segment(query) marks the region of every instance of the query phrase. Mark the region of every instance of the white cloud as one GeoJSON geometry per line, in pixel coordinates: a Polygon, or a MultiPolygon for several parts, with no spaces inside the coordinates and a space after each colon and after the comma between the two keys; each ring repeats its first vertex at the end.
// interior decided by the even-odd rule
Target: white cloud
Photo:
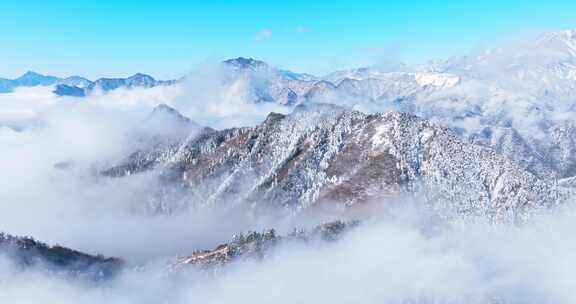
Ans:
{"type": "MultiPolygon", "coordinates": [[[[522,227],[510,225],[490,225],[481,220],[468,222],[446,222],[422,211],[421,206],[405,204],[396,209],[392,208],[348,234],[336,244],[286,244],[269,253],[263,262],[247,261],[239,262],[208,276],[192,272],[166,274],[165,267],[152,264],[141,270],[129,271],[116,280],[104,286],[89,286],[45,275],[32,271],[18,274],[0,259],[0,292],[9,303],[34,303],[41,299],[46,302],[71,303],[118,303],[152,301],[175,303],[289,303],[492,303],[573,303],[576,299],[572,291],[573,269],[576,265],[573,231],[575,227],[576,210],[570,209],[533,221],[522,227]]],[[[187,239],[173,238],[173,242],[185,243],[187,239]]]]}
{"type": "MultiPolygon", "coordinates": [[[[248,214],[225,214],[217,210],[193,210],[170,216],[150,216],[137,210],[139,205],[146,201],[146,191],[156,186],[155,174],[144,174],[116,180],[101,179],[90,174],[88,170],[95,160],[113,160],[129,151],[133,127],[139,124],[155,105],[166,102],[201,124],[218,128],[258,124],[270,111],[285,112],[289,109],[270,103],[254,104],[250,78],[232,78],[230,71],[218,65],[206,65],[192,72],[181,85],[148,89],[122,89],[107,93],[96,93],[86,98],[58,97],[53,95],[50,87],[22,88],[0,97],[0,230],[20,235],[30,235],[50,243],[58,243],[88,252],[119,256],[150,266],[144,270],[132,271],[105,286],[88,286],[32,271],[21,273],[0,257],[0,293],[4,301],[10,303],[128,303],[132,302],[209,303],[249,302],[254,303],[477,303],[512,302],[535,303],[574,303],[573,270],[576,266],[575,248],[576,210],[568,208],[532,221],[521,227],[509,225],[489,225],[481,221],[462,222],[446,222],[422,211],[421,205],[407,203],[402,207],[374,213],[381,215],[369,221],[338,243],[326,246],[315,244],[311,246],[285,245],[269,255],[263,263],[239,262],[212,278],[189,273],[171,276],[154,267],[156,261],[177,255],[189,254],[195,249],[210,248],[227,239],[235,232],[278,225],[285,229],[297,223],[280,221],[272,216],[256,221],[248,214]],[[54,168],[54,163],[71,160],[77,166],[65,171],[54,168]],[[1,124],[22,126],[24,130],[16,131],[1,124]]],[[[481,84],[471,82],[434,94],[417,104],[423,113],[459,113],[475,105],[471,101],[453,102],[453,96],[493,97],[492,92],[481,84]]],[[[537,117],[529,117],[521,110],[532,105],[514,94],[491,99],[483,105],[487,112],[507,111],[525,130],[537,117]]],[[[337,101],[367,111],[387,110],[394,106],[336,96],[337,101]]],[[[482,122],[476,118],[467,118],[454,125],[479,130],[482,122]]],[[[257,41],[272,37],[272,30],[263,29],[256,36],[257,41]]],[[[555,108],[550,115],[568,119],[562,108],[555,108]]],[[[494,70],[491,66],[486,73],[491,75],[494,70]]]]}
{"type": "Polygon", "coordinates": [[[110,181],[93,177],[89,169],[95,161],[114,161],[131,151],[135,127],[139,125],[156,105],[163,103],[170,104],[201,125],[220,128],[254,125],[264,120],[270,111],[285,112],[286,108],[271,103],[255,104],[251,101],[252,93],[247,79],[233,80],[227,70],[218,65],[206,65],[190,73],[182,85],[144,89],[120,89],[106,93],[96,93],[84,98],[54,96],[51,87],[22,88],[8,94],[0,94],[0,163],[0,230],[18,235],[31,235],[39,239],[94,253],[98,252],[141,260],[191,253],[194,248],[210,246],[240,230],[265,226],[266,219],[259,223],[241,214],[225,215],[215,212],[192,212],[170,217],[164,216],[150,217],[134,210],[148,200],[147,195],[158,185],[154,175],[145,175],[110,181]],[[56,169],[54,165],[60,162],[71,162],[75,165],[69,170],[56,169]],[[179,243],[180,238],[188,240],[185,244],[179,243]],[[222,225],[222,218],[227,218],[226,225],[222,225]],[[206,236],[206,229],[213,232],[206,236]],[[156,246],[147,246],[152,241],[156,246]]]}

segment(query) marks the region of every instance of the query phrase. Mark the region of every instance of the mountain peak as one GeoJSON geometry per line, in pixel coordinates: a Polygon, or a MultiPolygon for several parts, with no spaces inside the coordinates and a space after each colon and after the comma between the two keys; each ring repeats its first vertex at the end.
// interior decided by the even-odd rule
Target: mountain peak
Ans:
{"type": "Polygon", "coordinates": [[[154,81],[155,79],[151,76],[147,74],[141,73],[137,73],[133,75],[127,78],[130,79],[145,79],[154,81]]]}
{"type": "Polygon", "coordinates": [[[223,63],[226,64],[239,68],[255,68],[268,66],[265,62],[251,58],[239,57],[231,59],[229,59],[224,61],[223,63]]]}
{"type": "Polygon", "coordinates": [[[17,85],[24,86],[50,85],[51,85],[55,83],[59,80],[57,77],[44,75],[32,71],[28,71],[22,75],[18,78],[14,80],[17,85]]]}
{"type": "Polygon", "coordinates": [[[165,140],[171,141],[183,138],[196,131],[201,130],[200,126],[187,117],[183,115],[177,110],[166,104],[159,104],[152,110],[144,120],[143,123],[138,130],[143,133],[152,136],[159,136],[165,140]]]}
{"type": "Polygon", "coordinates": [[[17,80],[28,79],[42,77],[46,77],[45,75],[32,71],[27,71],[19,77],[18,76],[17,80]]]}
{"type": "Polygon", "coordinates": [[[160,112],[177,113],[179,114],[179,112],[175,109],[172,107],[164,103],[162,103],[153,108],[152,113],[160,112]]]}
{"type": "Polygon", "coordinates": [[[537,42],[537,47],[542,47],[546,49],[551,49],[559,51],[564,52],[571,56],[576,56],[576,29],[566,30],[547,33],[542,36],[537,42]]]}
{"type": "Polygon", "coordinates": [[[183,122],[191,122],[191,120],[185,116],[180,113],[179,111],[172,107],[166,104],[162,103],[162,104],[157,105],[151,112],[148,117],[148,120],[152,119],[167,118],[169,117],[175,120],[183,122]]]}

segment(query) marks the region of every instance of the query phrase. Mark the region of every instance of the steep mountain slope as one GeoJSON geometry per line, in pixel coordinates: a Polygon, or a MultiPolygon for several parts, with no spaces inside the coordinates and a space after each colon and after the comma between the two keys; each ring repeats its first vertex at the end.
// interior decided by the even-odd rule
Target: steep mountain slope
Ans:
{"type": "Polygon", "coordinates": [[[395,110],[414,114],[437,122],[458,132],[461,137],[494,148],[497,152],[514,161],[525,169],[543,178],[558,179],[574,176],[575,159],[573,144],[576,139],[573,130],[575,122],[573,113],[576,108],[576,58],[574,50],[576,43],[576,31],[570,30],[545,34],[534,40],[469,56],[459,57],[411,68],[403,67],[397,71],[383,70],[376,68],[365,68],[336,72],[324,78],[337,85],[320,84],[323,89],[313,89],[308,95],[307,101],[327,102],[369,111],[395,110]]]}
{"type": "Polygon", "coordinates": [[[14,83],[18,86],[27,86],[50,85],[56,83],[58,80],[58,78],[53,76],[49,76],[43,75],[30,71],[29,71],[24,74],[18,78],[14,80],[14,83]]]}
{"type": "Polygon", "coordinates": [[[394,112],[369,115],[328,105],[298,106],[291,115],[270,114],[264,123],[254,128],[231,129],[222,131],[206,130],[179,143],[136,152],[116,166],[103,171],[104,175],[120,177],[156,168],[161,172],[165,183],[184,188],[189,204],[204,205],[217,204],[231,206],[247,204],[261,208],[283,208],[294,211],[325,205],[357,206],[371,202],[390,203],[407,194],[420,194],[434,207],[443,209],[449,214],[483,215],[495,220],[521,220],[532,210],[560,202],[569,194],[568,190],[538,178],[490,149],[463,141],[450,131],[412,115],[394,112]]]}
{"type": "Polygon", "coordinates": [[[241,57],[224,61],[223,64],[237,72],[232,79],[247,79],[254,94],[254,102],[274,102],[287,105],[294,105],[311,101],[328,102],[345,105],[355,105],[359,103],[364,107],[380,110],[384,107],[410,112],[422,116],[453,120],[469,112],[485,116],[487,121],[494,121],[502,125],[511,115],[507,111],[512,104],[520,106],[522,111],[530,111],[533,116],[543,116],[550,107],[560,111],[573,108],[576,94],[576,61],[574,46],[576,42],[576,30],[570,30],[543,34],[535,40],[530,40],[519,45],[509,46],[468,56],[457,57],[420,66],[400,66],[393,69],[383,69],[372,67],[338,71],[321,78],[279,70],[261,61],[241,57]]]}
{"type": "Polygon", "coordinates": [[[342,237],[345,233],[357,226],[360,222],[354,221],[350,222],[337,221],[320,224],[309,231],[299,229],[294,229],[290,234],[283,236],[277,235],[274,229],[269,229],[262,232],[250,232],[246,234],[239,234],[234,236],[233,240],[227,243],[221,244],[212,250],[202,250],[194,252],[191,256],[181,258],[171,265],[171,270],[177,270],[183,267],[191,265],[208,270],[217,270],[217,267],[223,266],[234,261],[251,259],[258,260],[262,259],[272,253],[270,252],[280,245],[285,245],[289,243],[319,241],[317,240],[328,242],[335,241],[342,237]]]}
{"type": "Polygon", "coordinates": [[[41,85],[51,85],[56,84],[59,79],[53,76],[48,76],[40,74],[30,71],[29,71],[15,79],[4,79],[0,78],[0,93],[5,93],[13,91],[16,87],[29,87],[41,85]]]}
{"type": "Polygon", "coordinates": [[[155,146],[159,145],[164,146],[179,142],[189,136],[193,136],[197,133],[201,132],[204,128],[194,122],[181,114],[175,109],[165,104],[160,104],[154,108],[151,112],[134,130],[135,136],[142,146],[155,146]]]}
{"type": "MultiPolygon", "coordinates": [[[[112,279],[121,272],[125,270],[133,270],[147,265],[131,265],[117,258],[86,254],[78,251],[57,245],[51,246],[28,237],[18,237],[0,232],[0,258],[6,258],[19,272],[32,269],[50,274],[68,278],[88,280],[92,282],[112,279]]],[[[260,233],[252,231],[234,235],[232,241],[220,245],[213,250],[197,250],[187,257],[173,258],[167,258],[170,271],[177,271],[193,266],[203,270],[215,271],[220,267],[235,261],[248,259],[259,260],[264,258],[280,245],[292,243],[328,242],[337,241],[346,233],[359,225],[359,221],[333,221],[318,225],[309,230],[295,228],[292,232],[286,235],[277,235],[274,229],[267,229],[260,233]]]]}
{"type": "Polygon", "coordinates": [[[234,59],[230,59],[222,62],[223,67],[229,71],[228,82],[232,84],[241,81],[248,83],[249,90],[254,99],[250,102],[273,102],[288,106],[292,106],[303,101],[304,95],[312,88],[316,81],[314,76],[306,74],[300,74],[275,68],[261,61],[248,58],[239,57],[234,59]]]}
{"type": "Polygon", "coordinates": [[[87,254],[57,245],[53,246],[48,245],[27,237],[17,237],[2,233],[0,233],[0,255],[7,258],[15,264],[19,269],[26,269],[32,267],[53,273],[63,274],[78,278],[85,278],[93,280],[107,279],[112,277],[120,271],[124,265],[122,260],[114,258],[107,258],[99,255],[97,256],[87,254]]]}

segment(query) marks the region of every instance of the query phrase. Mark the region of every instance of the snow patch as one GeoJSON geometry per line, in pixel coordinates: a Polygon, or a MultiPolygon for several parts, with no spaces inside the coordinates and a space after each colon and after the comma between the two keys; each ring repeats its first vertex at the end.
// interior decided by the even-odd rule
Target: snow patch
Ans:
{"type": "Polygon", "coordinates": [[[439,73],[420,73],[415,75],[415,78],[419,85],[423,86],[446,87],[452,87],[460,82],[460,77],[451,74],[439,73]]]}

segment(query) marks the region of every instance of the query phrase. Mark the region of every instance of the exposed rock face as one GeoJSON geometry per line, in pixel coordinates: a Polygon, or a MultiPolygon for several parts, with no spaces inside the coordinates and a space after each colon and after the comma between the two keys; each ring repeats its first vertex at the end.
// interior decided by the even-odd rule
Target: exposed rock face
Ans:
{"type": "Polygon", "coordinates": [[[261,233],[257,232],[250,232],[246,235],[242,234],[234,236],[234,238],[231,242],[222,244],[211,250],[196,251],[191,256],[182,258],[171,266],[175,269],[187,265],[193,265],[205,269],[212,270],[237,260],[244,260],[248,259],[259,260],[263,258],[279,245],[284,245],[288,243],[295,242],[325,241],[326,242],[338,240],[344,233],[357,226],[360,223],[356,221],[348,222],[336,221],[319,225],[309,231],[300,230],[296,229],[291,233],[285,236],[278,236],[273,229],[267,230],[261,233]]]}
{"type": "Polygon", "coordinates": [[[219,131],[207,130],[176,144],[160,146],[148,151],[138,151],[114,167],[103,171],[104,175],[119,177],[153,169],[161,170],[165,183],[186,189],[188,203],[200,205],[225,204],[232,206],[242,204],[272,208],[283,207],[293,212],[325,203],[339,203],[349,206],[373,201],[384,202],[393,200],[401,195],[419,193],[433,206],[455,213],[487,216],[494,220],[518,220],[523,218],[529,211],[561,201],[569,194],[568,190],[539,178],[488,148],[463,141],[449,130],[412,115],[394,112],[369,115],[332,106],[299,106],[290,116],[271,114],[260,126],[219,131]]]}
{"type": "Polygon", "coordinates": [[[99,255],[94,256],[57,245],[53,246],[48,245],[27,237],[17,237],[0,233],[0,253],[13,261],[16,266],[23,269],[34,267],[53,273],[65,274],[77,278],[85,278],[94,280],[107,279],[112,277],[119,272],[123,268],[124,264],[122,260],[114,258],[107,258],[99,255]]]}

